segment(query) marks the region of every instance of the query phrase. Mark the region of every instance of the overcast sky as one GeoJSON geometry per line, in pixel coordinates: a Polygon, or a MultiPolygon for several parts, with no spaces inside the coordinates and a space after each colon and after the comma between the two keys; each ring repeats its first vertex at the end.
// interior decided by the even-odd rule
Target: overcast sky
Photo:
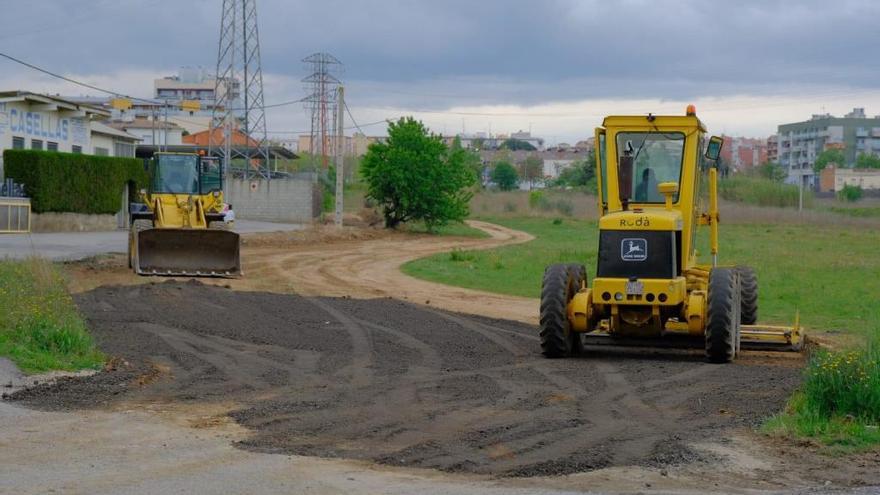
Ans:
{"type": "MultiPolygon", "coordinates": [[[[692,101],[711,131],[761,137],[771,134],[779,123],[803,120],[823,111],[841,115],[860,105],[871,116],[880,112],[880,1],[602,1],[580,0],[508,1],[470,0],[411,1],[257,0],[267,104],[303,97],[306,71],[301,59],[317,50],[332,53],[345,64],[343,75],[350,109],[360,124],[412,113],[439,133],[531,130],[551,142],[574,141],[590,135],[605,113],[681,113],[692,101]]],[[[153,78],[174,74],[182,66],[215,67],[222,0],[4,0],[0,22],[0,51],[54,71],[129,95],[151,97],[153,78]]],[[[68,94],[94,94],[89,89],[76,88],[0,58],[0,89],[19,89],[68,94]]],[[[306,112],[299,104],[268,111],[268,126],[277,138],[309,128],[306,112]]],[[[383,134],[383,125],[366,128],[368,134],[383,134]]]]}

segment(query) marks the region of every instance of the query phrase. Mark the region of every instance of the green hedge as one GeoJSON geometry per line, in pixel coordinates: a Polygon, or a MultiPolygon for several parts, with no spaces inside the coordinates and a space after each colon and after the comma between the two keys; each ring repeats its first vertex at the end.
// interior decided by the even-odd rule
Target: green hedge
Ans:
{"type": "MultiPolygon", "coordinates": [[[[799,187],[793,185],[761,178],[749,177],[740,174],[736,174],[728,178],[719,179],[718,186],[719,195],[726,200],[746,203],[761,206],[788,207],[797,207],[799,203],[799,187]]],[[[805,189],[803,199],[805,207],[811,207],[814,199],[812,191],[805,189]]]]}
{"type": "Polygon", "coordinates": [[[118,212],[121,204],[121,194],[128,181],[134,181],[138,187],[146,186],[148,179],[142,161],[134,158],[112,157],[31,150],[10,150],[4,150],[3,157],[5,176],[26,186],[26,193],[31,199],[32,208],[35,213],[54,212],[68,212],[92,214],[110,214],[118,212]]]}

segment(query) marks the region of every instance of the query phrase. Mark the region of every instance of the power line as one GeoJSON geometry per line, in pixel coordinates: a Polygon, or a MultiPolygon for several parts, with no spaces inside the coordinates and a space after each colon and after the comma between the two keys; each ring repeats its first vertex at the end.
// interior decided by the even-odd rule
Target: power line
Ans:
{"type": "MultiPolygon", "coordinates": [[[[35,65],[2,52],[0,52],[0,56],[9,60],[37,71],[79,86],[91,89],[109,95],[162,106],[172,106],[167,101],[130,96],[123,93],[103,88],[71,78],[54,72],[35,65]]],[[[308,98],[299,98],[301,99],[292,100],[271,104],[261,106],[262,109],[286,106],[304,102],[308,98]]],[[[233,108],[229,111],[241,111],[245,108],[233,108]]],[[[258,107],[251,107],[252,109],[258,107]]]]}

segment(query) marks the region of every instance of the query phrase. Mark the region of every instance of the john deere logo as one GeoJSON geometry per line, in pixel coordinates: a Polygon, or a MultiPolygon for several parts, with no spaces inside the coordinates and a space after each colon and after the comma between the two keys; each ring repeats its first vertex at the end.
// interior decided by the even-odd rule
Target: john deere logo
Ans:
{"type": "Polygon", "coordinates": [[[621,241],[621,260],[626,261],[643,261],[647,259],[647,243],[646,239],[636,238],[626,238],[621,241]]]}

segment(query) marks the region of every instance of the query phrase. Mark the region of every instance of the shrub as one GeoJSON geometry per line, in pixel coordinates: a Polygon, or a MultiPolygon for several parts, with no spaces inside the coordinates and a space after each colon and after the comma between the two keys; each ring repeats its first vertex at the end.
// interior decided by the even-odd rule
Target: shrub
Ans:
{"type": "Polygon", "coordinates": [[[572,202],[568,200],[564,199],[559,199],[556,203],[556,208],[558,212],[566,216],[572,216],[574,212],[574,206],[572,202]]]}
{"type": "MultiPolygon", "coordinates": [[[[738,175],[725,179],[719,180],[718,185],[719,195],[726,200],[746,203],[761,206],[790,207],[797,207],[799,200],[799,189],[796,185],[786,184],[771,180],[738,175]]],[[[811,191],[804,189],[804,205],[808,207],[812,205],[813,195],[811,191]]]]}
{"type": "Polygon", "coordinates": [[[772,418],[766,425],[767,429],[780,431],[797,436],[817,438],[827,445],[849,448],[860,448],[880,443],[880,432],[877,427],[880,422],[880,347],[875,337],[866,347],[855,350],[833,352],[822,350],[816,352],[810,360],[805,371],[805,379],[801,389],[790,399],[785,413],[772,418]]]}
{"type": "Polygon", "coordinates": [[[545,196],[543,191],[538,190],[534,190],[529,193],[529,207],[534,209],[540,206],[546,202],[545,196]]]}
{"type": "Polygon", "coordinates": [[[853,202],[859,201],[863,195],[863,191],[861,187],[847,184],[839,191],[838,190],[837,196],[840,201],[853,202]]]}
{"type": "Polygon", "coordinates": [[[875,345],[868,345],[867,348],[842,352],[818,351],[811,360],[807,368],[805,381],[802,388],[804,399],[803,410],[812,413],[821,417],[848,416],[864,420],[873,424],[880,422],[880,349],[875,345]]]}
{"type": "Polygon", "coordinates": [[[465,251],[460,248],[454,248],[450,253],[450,261],[457,262],[475,261],[476,257],[474,253],[469,251],[465,251]]]}
{"type": "Polygon", "coordinates": [[[4,150],[3,156],[5,176],[25,185],[26,193],[30,196],[32,208],[35,213],[54,212],[66,212],[96,214],[111,214],[119,212],[122,192],[130,181],[141,187],[146,186],[148,177],[141,160],[132,158],[97,156],[34,150],[13,150],[4,150]]]}

